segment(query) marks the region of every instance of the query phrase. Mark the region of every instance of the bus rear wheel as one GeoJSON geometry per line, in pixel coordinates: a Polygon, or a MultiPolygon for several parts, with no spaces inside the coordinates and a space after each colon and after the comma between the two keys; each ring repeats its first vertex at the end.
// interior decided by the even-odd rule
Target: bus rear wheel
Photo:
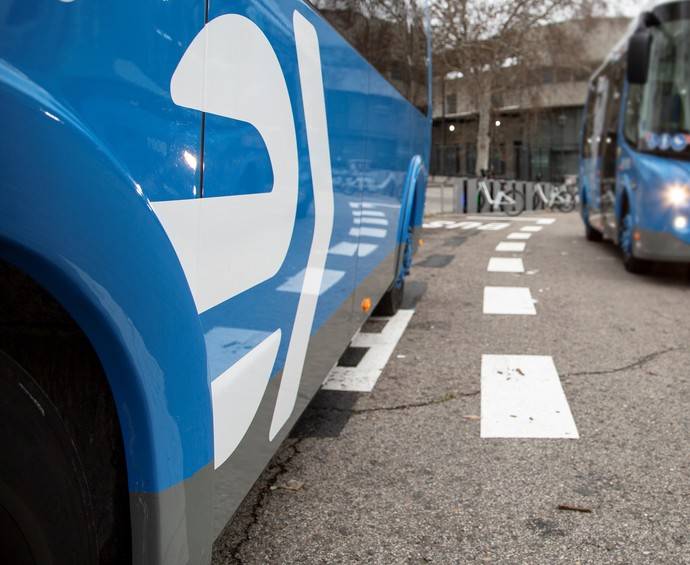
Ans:
{"type": "Polygon", "coordinates": [[[592,227],[589,221],[589,216],[588,207],[584,204],[582,213],[585,229],[585,236],[588,241],[594,242],[598,242],[602,241],[603,237],[602,233],[592,227]]]}
{"type": "Polygon", "coordinates": [[[96,520],[87,488],[85,472],[74,442],[51,400],[33,378],[7,354],[0,350],[0,444],[3,448],[3,462],[0,468],[0,561],[19,565],[51,563],[57,565],[98,563],[96,520]]]}
{"type": "Polygon", "coordinates": [[[629,272],[636,274],[643,274],[648,273],[651,265],[650,262],[634,257],[633,252],[633,223],[632,216],[629,211],[626,211],[619,228],[619,244],[623,257],[623,262],[625,269],[629,272]]]}
{"type": "Polygon", "coordinates": [[[401,283],[393,285],[383,296],[374,310],[372,315],[387,317],[394,316],[401,307],[404,294],[404,288],[405,284],[403,279],[401,283]]]}

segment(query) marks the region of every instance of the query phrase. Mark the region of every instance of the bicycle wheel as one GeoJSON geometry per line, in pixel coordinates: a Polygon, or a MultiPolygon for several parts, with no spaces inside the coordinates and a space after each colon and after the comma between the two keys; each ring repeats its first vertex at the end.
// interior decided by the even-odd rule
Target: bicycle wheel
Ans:
{"type": "Polygon", "coordinates": [[[575,201],[570,192],[564,191],[560,196],[560,200],[556,207],[560,211],[565,213],[570,212],[575,209],[575,201]]]}
{"type": "Polygon", "coordinates": [[[499,205],[499,209],[508,216],[517,216],[525,209],[525,197],[523,193],[516,190],[517,189],[512,189],[512,190],[500,196],[501,200],[499,205]],[[507,195],[511,200],[506,199],[507,195]]]}

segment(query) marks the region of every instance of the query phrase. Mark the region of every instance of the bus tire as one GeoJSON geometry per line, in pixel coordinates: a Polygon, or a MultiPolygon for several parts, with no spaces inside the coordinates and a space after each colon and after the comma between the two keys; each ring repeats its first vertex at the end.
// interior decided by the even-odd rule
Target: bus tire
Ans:
{"type": "Polygon", "coordinates": [[[619,233],[619,244],[623,257],[623,263],[626,270],[631,273],[636,274],[644,274],[649,272],[651,266],[651,262],[637,258],[633,255],[632,248],[633,221],[630,213],[627,209],[620,224],[619,233]]]}
{"type": "Polygon", "coordinates": [[[52,563],[58,565],[98,563],[96,514],[92,506],[86,482],[86,475],[74,440],[47,394],[26,371],[4,352],[0,349],[0,443],[3,449],[3,463],[0,467],[0,523],[3,533],[0,537],[0,558],[3,563],[30,564],[52,563]]]}
{"type": "Polygon", "coordinates": [[[394,284],[383,296],[371,315],[387,317],[393,316],[397,313],[401,306],[404,294],[404,280],[399,284],[394,284]]]}
{"type": "Polygon", "coordinates": [[[604,239],[602,233],[597,230],[590,225],[589,221],[588,212],[588,208],[585,206],[583,206],[583,218],[585,229],[585,235],[587,240],[593,242],[600,242],[604,239]]]}

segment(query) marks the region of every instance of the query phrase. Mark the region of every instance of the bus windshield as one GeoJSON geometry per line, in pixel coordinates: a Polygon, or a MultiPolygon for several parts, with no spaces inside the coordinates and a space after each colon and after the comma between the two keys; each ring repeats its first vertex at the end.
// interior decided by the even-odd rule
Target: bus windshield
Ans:
{"type": "Polygon", "coordinates": [[[641,90],[641,104],[638,123],[640,144],[642,150],[685,159],[690,159],[690,19],[680,19],[663,23],[653,29],[653,33],[648,80],[641,90]]]}

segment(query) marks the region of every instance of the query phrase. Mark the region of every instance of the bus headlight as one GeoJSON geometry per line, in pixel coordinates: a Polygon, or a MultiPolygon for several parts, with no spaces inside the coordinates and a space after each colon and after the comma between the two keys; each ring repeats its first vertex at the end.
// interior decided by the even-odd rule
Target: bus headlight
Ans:
{"type": "Polygon", "coordinates": [[[673,225],[675,229],[680,230],[685,230],[688,224],[688,219],[684,216],[676,216],[673,221],[673,225]]]}
{"type": "Polygon", "coordinates": [[[675,207],[681,206],[686,204],[690,198],[688,186],[680,183],[673,183],[675,184],[668,185],[665,190],[665,198],[667,203],[675,207]]]}

